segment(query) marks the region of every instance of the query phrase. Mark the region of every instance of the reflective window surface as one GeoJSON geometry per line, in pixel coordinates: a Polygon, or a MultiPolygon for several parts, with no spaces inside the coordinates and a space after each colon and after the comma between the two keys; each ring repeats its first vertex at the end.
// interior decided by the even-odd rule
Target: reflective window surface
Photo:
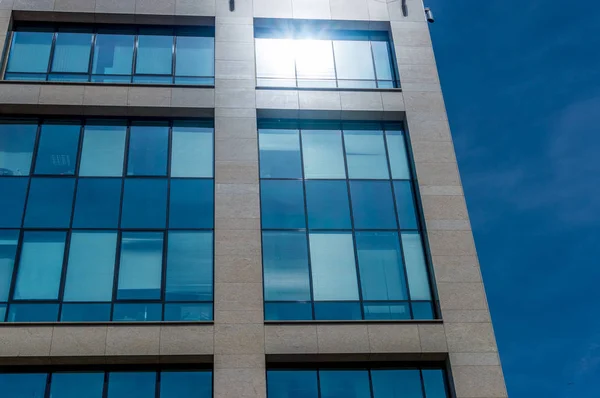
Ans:
{"type": "Polygon", "coordinates": [[[113,321],[211,321],[213,314],[213,230],[214,225],[213,138],[213,121],[193,120],[156,121],[100,120],[39,121],[2,119],[0,123],[0,154],[7,154],[7,172],[0,174],[0,308],[0,322],[30,322],[63,321],[76,322],[113,321]]]}
{"type": "Polygon", "coordinates": [[[20,24],[12,33],[12,37],[5,75],[5,80],[35,80],[116,83],[214,85],[214,27],[184,27],[168,28],[142,27],[134,29],[104,25],[61,25],[57,26],[26,24],[20,24]]]}
{"type": "Polygon", "coordinates": [[[398,83],[392,62],[389,32],[376,31],[352,31],[320,29],[313,26],[308,27],[299,25],[288,29],[279,29],[255,28],[255,40],[258,86],[271,87],[355,88],[391,88],[398,87],[398,83]]]}
{"type": "Polygon", "coordinates": [[[121,371],[83,370],[79,369],[75,370],[68,369],[49,373],[0,373],[0,386],[3,398],[42,398],[46,397],[57,398],[159,398],[212,398],[212,371],[206,370],[163,370],[158,372],[149,370],[137,371],[133,370],[121,371]]]}
{"type": "Polygon", "coordinates": [[[339,123],[320,121],[261,120],[259,124],[259,135],[265,312],[265,320],[353,320],[358,319],[381,320],[427,319],[435,318],[429,275],[405,138],[402,125],[355,122],[339,123]]]}
{"type": "Polygon", "coordinates": [[[267,394],[269,398],[413,398],[449,398],[447,383],[444,371],[439,368],[416,368],[396,369],[392,368],[372,369],[337,369],[333,368],[313,369],[283,369],[267,369],[267,394]]]}

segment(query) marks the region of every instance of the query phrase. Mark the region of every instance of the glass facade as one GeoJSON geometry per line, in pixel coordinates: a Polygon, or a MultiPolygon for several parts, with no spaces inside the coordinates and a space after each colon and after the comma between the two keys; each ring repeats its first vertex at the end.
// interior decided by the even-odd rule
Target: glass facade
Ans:
{"type": "Polygon", "coordinates": [[[354,89],[377,88],[394,88],[399,86],[393,62],[389,33],[381,31],[353,31],[318,29],[314,27],[299,26],[291,29],[255,28],[255,38],[257,73],[257,85],[267,87],[350,88],[354,89]]]}
{"type": "Polygon", "coordinates": [[[264,120],[259,123],[260,174],[265,310],[265,320],[394,320],[435,318],[430,282],[404,132],[402,125],[359,122],[300,122],[281,120],[264,120]]]}
{"type": "Polygon", "coordinates": [[[176,370],[148,371],[144,370],[110,371],[95,370],[85,371],[58,371],[50,373],[0,373],[0,388],[3,398],[42,398],[46,397],[59,398],[212,398],[212,372],[207,370],[176,370]]]}
{"type": "Polygon", "coordinates": [[[437,368],[407,368],[403,369],[385,368],[375,368],[371,369],[361,368],[346,369],[342,368],[304,369],[272,369],[267,371],[267,398],[420,398],[449,398],[444,370],[437,368]]]}
{"type": "Polygon", "coordinates": [[[9,80],[122,83],[214,85],[214,27],[135,27],[92,25],[62,25],[56,26],[23,24],[17,26],[12,35],[4,79],[9,80]]]}
{"type": "Polygon", "coordinates": [[[0,321],[17,322],[65,321],[74,322],[107,321],[195,321],[212,320],[214,197],[213,166],[213,121],[193,120],[138,121],[134,120],[3,120],[0,124],[0,183],[2,216],[0,220],[0,321]]]}

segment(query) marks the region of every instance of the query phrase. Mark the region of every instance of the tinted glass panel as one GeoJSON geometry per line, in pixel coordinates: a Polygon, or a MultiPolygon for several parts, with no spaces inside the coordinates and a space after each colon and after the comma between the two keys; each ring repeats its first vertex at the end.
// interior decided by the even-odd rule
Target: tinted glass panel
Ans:
{"type": "Polygon", "coordinates": [[[7,67],[7,72],[17,72],[46,73],[48,69],[49,59],[53,38],[53,33],[49,32],[13,32],[13,39],[7,67]]]}
{"type": "Polygon", "coordinates": [[[41,133],[36,162],[35,173],[40,174],[67,175],[71,175],[75,174],[80,131],[81,127],[77,125],[51,124],[44,124],[41,129],[41,133]]]}
{"type": "Polygon", "coordinates": [[[431,295],[428,280],[428,276],[420,233],[401,233],[404,256],[406,263],[406,269],[408,277],[408,283],[412,300],[431,300],[431,295]]]}
{"type": "Polygon", "coordinates": [[[111,303],[99,304],[89,304],[63,304],[61,311],[61,321],[70,322],[94,322],[109,321],[111,318],[111,303]]]}
{"type": "Polygon", "coordinates": [[[47,374],[14,374],[6,373],[4,374],[0,374],[0,390],[3,398],[44,398],[44,394],[46,387],[47,374]]]}
{"type": "Polygon", "coordinates": [[[259,129],[260,159],[260,170],[261,178],[300,178],[302,175],[300,152],[299,133],[297,129],[259,129]]]}
{"type": "Polygon", "coordinates": [[[178,303],[174,304],[165,303],[164,316],[164,321],[209,321],[213,319],[213,302],[209,303],[188,303],[182,304],[178,303]]]}
{"type": "MultiPolygon", "coordinates": [[[[369,320],[404,320],[411,319],[411,313],[408,303],[396,303],[382,302],[380,303],[368,303],[363,306],[364,312],[364,319],[369,320]]],[[[415,315],[414,319],[433,319],[431,318],[417,318],[415,315]]]]}
{"type": "Polygon", "coordinates": [[[329,40],[295,40],[294,43],[296,51],[296,72],[298,79],[298,84],[302,86],[302,79],[311,86],[328,86],[335,87],[335,73],[332,42],[329,40]]]}
{"type": "Polygon", "coordinates": [[[163,233],[143,232],[130,232],[122,234],[120,267],[119,267],[117,299],[160,299],[160,294],[162,274],[163,233]]]}
{"type": "Polygon", "coordinates": [[[117,125],[85,125],[79,176],[121,176],[123,173],[123,164],[126,133],[126,127],[117,125]]]}
{"type": "Polygon", "coordinates": [[[157,303],[148,304],[144,303],[123,304],[117,303],[114,306],[112,321],[137,322],[153,322],[160,321],[162,317],[161,315],[162,311],[162,305],[157,303]]]}
{"type": "Polygon", "coordinates": [[[426,398],[447,398],[447,391],[446,389],[443,371],[438,369],[425,369],[422,371],[425,390],[426,398]]]}
{"type": "Polygon", "coordinates": [[[173,127],[171,168],[171,177],[213,177],[213,130],[212,128],[180,124],[175,124],[173,127]]]}
{"type": "Polygon", "coordinates": [[[335,56],[335,63],[337,74],[337,79],[344,80],[375,80],[374,67],[371,52],[370,41],[333,41],[335,56]]]}
{"type": "Polygon", "coordinates": [[[372,41],[371,43],[377,77],[378,80],[394,80],[394,77],[391,60],[392,60],[389,43],[386,41],[372,41]]]}
{"type": "Polygon", "coordinates": [[[14,299],[46,299],[50,300],[58,298],[58,291],[60,282],[63,259],[66,233],[62,232],[26,232],[24,236],[14,295],[14,299]]]}
{"type": "Polygon", "coordinates": [[[264,231],[263,236],[264,295],[266,301],[310,300],[310,288],[306,234],[302,232],[272,232],[264,231]]]}
{"type": "Polygon", "coordinates": [[[170,183],[170,199],[169,228],[213,228],[213,207],[214,197],[212,180],[187,179],[173,179],[170,183]]]}
{"type": "Polygon", "coordinates": [[[96,74],[117,75],[130,75],[132,71],[133,60],[134,38],[134,34],[113,34],[100,32],[96,37],[95,49],[92,73],[96,74]]]}
{"type": "Polygon", "coordinates": [[[8,317],[7,318],[8,322],[56,322],[58,319],[58,314],[59,304],[11,304],[9,307],[8,317]]]}
{"type": "Polygon", "coordinates": [[[319,396],[317,381],[317,371],[311,370],[304,371],[300,370],[295,371],[277,370],[267,371],[267,385],[269,398],[318,398],[319,396]]]}
{"type": "Polygon", "coordinates": [[[396,229],[397,227],[393,201],[392,196],[391,187],[389,182],[369,181],[350,181],[350,187],[355,229],[396,229]]]}
{"type": "Polygon", "coordinates": [[[210,372],[187,372],[181,371],[179,372],[161,372],[160,393],[160,398],[212,398],[212,376],[210,372]]]}
{"type": "Polygon", "coordinates": [[[199,300],[212,301],[213,265],[213,245],[212,232],[176,232],[170,231],[168,237],[167,269],[166,280],[166,300],[183,301],[192,301],[199,300]]]}
{"type": "Polygon", "coordinates": [[[73,232],[70,241],[68,263],[64,295],[64,301],[112,301],[112,296],[114,270],[117,238],[117,234],[112,232],[73,232]]]}
{"type": "Polygon", "coordinates": [[[356,232],[356,243],[362,291],[364,300],[408,300],[404,269],[398,234],[394,232],[356,232]]]}
{"type": "Polygon", "coordinates": [[[310,254],[312,270],[312,276],[314,295],[314,301],[359,300],[352,233],[312,233],[309,235],[310,241],[310,254]]]}
{"type": "Polygon", "coordinates": [[[383,131],[377,130],[350,130],[344,129],[344,138],[348,167],[349,178],[354,179],[388,179],[389,177],[385,146],[383,136],[383,131]]]}
{"type": "MultiPolygon", "coordinates": [[[[17,247],[19,235],[18,231],[14,230],[0,230],[0,301],[7,301],[12,277],[15,257],[17,251],[17,247]]],[[[5,318],[0,317],[0,321],[5,318]]]]}
{"type": "Polygon", "coordinates": [[[0,176],[6,175],[11,176],[15,176],[28,175],[30,170],[32,155],[37,129],[37,124],[0,124],[0,176]]]}
{"type": "Polygon", "coordinates": [[[311,302],[265,302],[265,320],[312,320],[313,318],[311,302]]]}
{"type": "Polygon", "coordinates": [[[333,370],[323,370],[319,372],[321,394],[321,398],[370,398],[369,376],[368,371],[356,370],[337,371],[333,370]]]}
{"type": "Polygon", "coordinates": [[[109,374],[108,385],[108,398],[146,398],[155,396],[156,374],[155,372],[112,372],[109,374]]]}
{"type": "Polygon", "coordinates": [[[57,34],[51,70],[53,72],[80,73],[88,73],[89,62],[92,40],[92,33],[71,33],[61,32],[57,34]]]}
{"type": "Polygon", "coordinates": [[[308,215],[308,226],[312,229],[351,229],[350,212],[348,198],[348,187],[346,181],[306,181],[305,185],[306,189],[306,196],[308,215]]]}
{"type": "Polygon", "coordinates": [[[167,179],[128,179],[125,182],[121,224],[121,228],[164,228],[166,223],[167,179]]]}
{"type": "Polygon", "coordinates": [[[387,145],[391,170],[393,179],[410,179],[410,174],[404,135],[402,131],[388,131],[386,133],[387,145]]]}
{"type": "Polygon", "coordinates": [[[303,188],[301,181],[288,181],[264,180],[261,184],[262,227],[275,229],[304,228],[306,223],[305,218],[303,188]]]}
{"type": "Polygon", "coordinates": [[[169,142],[168,136],[169,130],[168,126],[146,125],[135,125],[131,127],[130,134],[127,175],[137,175],[148,176],[152,175],[159,176],[165,176],[167,173],[167,162],[169,142]]]}
{"type": "Polygon", "coordinates": [[[398,221],[401,229],[417,229],[418,227],[416,216],[416,209],[413,197],[411,183],[408,181],[394,181],[394,190],[396,201],[396,206],[398,214],[398,221]]]}
{"type": "Polygon", "coordinates": [[[341,131],[337,130],[302,130],[302,140],[303,154],[305,178],[339,178],[344,179],[346,176],[342,143],[341,131]]]}
{"type": "Polygon", "coordinates": [[[141,34],[138,39],[138,48],[136,66],[136,74],[164,75],[166,74],[170,75],[172,71],[173,36],[169,35],[149,35],[141,34]]]}
{"type": "Polygon", "coordinates": [[[50,398],[79,398],[83,397],[90,398],[102,398],[102,393],[104,385],[104,372],[88,373],[77,373],[56,373],[52,374],[50,394],[50,398]]]}
{"type": "Polygon", "coordinates": [[[12,227],[19,228],[21,225],[25,201],[28,179],[26,178],[0,178],[0,208],[2,211],[0,218],[0,227],[12,227]]]}
{"type": "Polygon", "coordinates": [[[373,394],[374,398],[422,398],[423,396],[419,370],[373,370],[372,374],[373,394]]]}
{"type": "Polygon", "coordinates": [[[176,65],[175,74],[178,76],[214,76],[214,37],[200,37],[178,36],[176,40],[176,65]]]}
{"type": "Polygon", "coordinates": [[[25,226],[32,227],[68,228],[70,223],[74,190],[74,179],[70,178],[33,178],[31,181],[25,220],[25,226]],[[52,197],[52,201],[47,199],[52,197]]]}
{"type": "Polygon", "coordinates": [[[362,319],[361,308],[360,303],[347,301],[343,302],[336,302],[330,301],[318,302],[318,301],[314,303],[315,311],[315,320],[358,320],[362,319]]]}
{"type": "Polygon", "coordinates": [[[73,223],[73,228],[116,228],[118,224],[121,194],[121,187],[122,183],[121,179],[91,178],[79,179],[78,183],[73,223]]]}
{"type": "Polygon", "coordinates": [[[289,85],[294,86],[296,74],[295,67],[295,59],[294,40],[261,38],[255,40],[256,50],[257,77],[267,77],[277,79],[287,79],[289,85]]]}

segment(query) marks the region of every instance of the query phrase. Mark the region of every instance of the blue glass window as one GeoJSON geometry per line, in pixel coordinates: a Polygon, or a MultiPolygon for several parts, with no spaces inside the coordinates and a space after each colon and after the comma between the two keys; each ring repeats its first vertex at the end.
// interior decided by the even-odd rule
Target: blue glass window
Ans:
{"type": "Polygon", "coordinates": [[[96,36],[92,73],[95,75],[116,77],[119,76],[127,76],[126,82],[129,82],[132,71],[135,35],[133,31],[122,30],[122,31],[112,30],[99,30],[96,36]]]}
{"type": "Polygon", "coordinates": [[[348,189],[346,181],[316,181],[306,181],[306,197],[308,216],[308,225],[310,229],[351,229],[350,212],[348,198],[348,189]]]}
{"type": "Polygon", "coordinates": [[[163,371],[160,375],[161,379],[160,384],[160,398],[212,398],[212,378],[210,372],[169,371],[163,371]]]}
{"type": "Polygon", "coordinates": [[[117,234],[113,232],[73,232],[70,241],[68,261],[64,295],[64,301],[78,301],[85,302],[112,301],[112,296],[117,238],[117,234]]]}
{"type": "Polygon", "coordinates": [[[167,179],[125,179],[121,224],[121,228],[165,228],[166,222],[167,179]]]}
{"type": "Polygon", "coordinates": [[[390,182],[386,181],[350,181],[350,188],[354,221],[354,225],[356,229],[397,229],[396,217],[395,214],[390,182]]]}
{"type": "Polygon", "coordinates": [[[339,87],[354,88],[376,88],[376,80],[373,65],[373,59],[371,51],[371,43],[367,41],[337,40],[333,42],[336,64],[336,68],[338,83],[339,87]]]}
{"type": "Polygon", "coordinates": [[[55,300],[58,298],[66,236],[65,232],[26,232],[24,235],[14,294],[14,299],[41,299],[55,300]]]}
{"type": "Polygon", "coordinates": [[[344,153],[342,143],[341,131],[337,130],[307,130],[302,130],[302,143],[304,167],[304,177],[307,179],[318,179],[329,178],[346,179],[346,174],[344,160],[344,153]]]}
{"type": "Polygon", "coordinates": [[[104,385],[104,372],[98,372],[88,373],[86,372],[75,372],[71,373],[52,373],[50,393],[50,397],[55,398],[78,398],[82,397],[91,398],[102,398],[102,394],[104,385]]]}
{"type": "Polygon", "coordinates": [[[355,126],[349,126],[344,128],[344,139],[348,168],[348,174],[350,179],[389,179],[388,167],[385,147],[383,135],[383,131],[377,129],[377,126],[371,126],[372,130],[366,130],[370,125],[362,125],[362,130],[354,130],[355,126]]]}
{"type": "Polygon", "coordinates": [[[35,31],[22,31],[14,32],[9,59],[8,58],[7,72],[46,74],[48,68],[49,60],[53,39],[53,33],[48,31],[40,30],[35,31]]]}
{"type": "Polygon", "coordinates": [[[420,234],[416,232],[402,232],[401,237],[408,279],[408,284],[412,300],[431,300],[431,294],[423,247],[420,234]]]}
{"type": "Polygon", "coordinates": [[[59,304],[52,304],[36,303],[34,304],[14,302],[13,304],[10,304],[7,318],[8,322],[56,322],[58,318],[59,304]]]}
{"type": "MultiPolygon", "coordinates": [[[[17,230],[0,230],[0,302],[5,302],[8,300],[10,287],[13,271],[15,256],[16,256],[19,234],[17,230]]],[[[0,317],[0,321],[4,318],[0,317]]]]}
{"type": "Polygon", "coordinates": [[[267,372],[267,386],[269,398],[319,398],[319,392],[317,380],[317,371],[313,370],[272,370],[267,372]]]}
{"type": "Polygon", "coordinates": [[[416,208],[412,191],[412,187],[409,181],[394,181],[394,190],[398,215],[398,221],[401,229],[417,229],[418,227],[416,216],[416,208]]]}
{"type": "MultiPolygon", "coordinates": [[[[168,29],[148,29],[141,32],[142,33],[138,38],[138,46],[135,75],[159,75],[150,77],[156,79],[156,82],[161,82],[161,75],[172,75],[172,61],[174,40],[172,32],[168,29]]],[[[170,78],[169,81],[164,81],[170,83],[170,78]]]]}
{"type": "Polygon", "coordinates": [[[60,31],[56,36],[51,72],[70,73],[88,73],[89,60],[91,52],[92,42],[92,34],[83,32],[67,31],[60,31]]]}
{"type": "Polygon", "coordinates": [[[169,205],[170,209],[169,218],[169,228],[213,228],[213,210],[214,204],[213,181],[200,179],[172,179],[170,183],[170,196],[169,205]]]}
{"type": "Polygon", "coordinates": [[[213,241],[212,232],[170,231],[168,235],[167,269],[166,276],[166,301],[212,301],[213,291],[212,285],[213,279],[213,241]]]}
{"type": "Polygon", "coordinates": [[[118,177],[123,175],[123,164],[126,135],[126,126],[122,125],[110,125],[104,124],[89,124],[85,126],[79,174],[81,176],[97,176],[118,177]]]}
{"type": "Polygon", "coordinates": [[[109,372],[108,387],[108,398],[146,398],[155,396],[156,376],[156,372],[109,372]]]}
{"type": "Polygon", "coordinates": [[[321,398],[344,398],[348,397],[365,398],[370,398],[371,394],[369,384],[369,374],[367,370],[345,370],[341,371],[331,370],[321,370],[319,375],[320,381],[321,398]]]}
{"type": "Polygon", "coordinates": [[[35,173],[47,175],[74,175],[76,169],[80,130],[82,126],[73,124],[44,124],[42,127],[36,162],[35,173]]]}
{"type": "Polygon", "coordinates": [[[30,184],[25,221],[25,227],[52,228],[68,228],[70,225],[74,191],[74,178],[33,178],[30,184]]]}
{"type": "Polygon", "coordinates": [[[2,209],[2,215],[0,218],[0,227],[10,227],[19,228],[21,225],[26,195],[28,180],[27,178],[0,178],[0,192],[3,192],[0,196],[0,209],[2,209]]]}
{"type": "Polygon", "coordinates": [[[154,124],[136,124],[131,127],[130,135],[128,161],[128,170],[127,175],[134,176],[165,176],[167,173],[168,141],[169,129],[167,125],[162,126],[154,124]]]}
{"type": "Polygon", "coordinates": [[[372,376],[373,392],[374,398],[402,398],[406,397],[413,398],[423,398],[421,377],[419,370],[374,370],[371,372],[372,376]]]}
{"type": "Polygon", "coordinates": [[[171,177],[213,177],[213,128],[196,123],[195,124],[178,122],[173,125],[172,142],[171,177]]]}
{"type": "Polygon", "coordinates": [[[122,234],[120,263],[118,276],[117,299],[134,299],[143,300],[160,299],[162,274],[163,240],[163,233],[153,232],[127,232],[122,234]]]}
{"type": "Polygon", "coordinates": [[[448,398],[445,379],[443,370],[438,369],[425,369],[422,371],[425,390],[426,398],[448,398]]]}
{"type": "Polygon", "coordinates": [[[32,398],[44,398],[45,389],[46,389],[47,374],[26,374],[28,373],[18,374],[5,373],[0,375],[0,390],[3,398],[21,398],[25,397],[32,398]]]}
{"type": "Polygon", "coordinates": [[[210,303],[204,302],[194,302],[190,303],[167,303],[164,307],[164,321],[209,321],[213,319],[213,305],[211,301],[210,303]]]}
{"type": "Polygon", "coordinates": [[[111,303],[77,303],[73,304],[69,303],[62,304],[61,313],[61,321],[68,322],[94,322],[109,321],[111,318],[111,303]]]}
{"type": "Polygon", "coordinates": [[[390,88],[397,87],[395,79],[395,75],[393,63],[393,58],[390,49],[390,43],[386,40],[376,41],[378,40],[372,40],[371,45],[377,78],[378,88],[390,88]]]}
{"type": "Polygon", "coordinates": [[[33,151],[37,129],[37,124],[29,123],[0,123],[0,176],[24,176],[29,175],[33,151]]]}
{"type": "Polygon", "coordinates": [[[260,170],[261,178],[298,178],[302,177],[302,170],[300,152],[299,131],[296,129],[259,129],[260,163],[260,170]]]}
{"type": "Polygon", "coordinates": [[[391,171],[393,179],[409,179],[411,178],[404,135],[403,131],[397,130],[386,130],[386,136],[388,153],[391,171]]]}
{"type": "Polygon", "coordinates": [[[121,195],[121,187],[122,183],[121,179],[95,178],[85,178],[78,181],[73,222],[73,228],[115,228],[118,226],[121,195]]]}
{"type": "Polygon", "coordinates": [[[113,321],[136,322],[156,322],[161,320],[162,305],[158,303],[147,303],[141,302],[139,303],[115,303],[114,306],[112,319],[113,321]]]}
{"type": "Polygon", "coordinates": [[[214,32],[210,29],[206,28],[199,33],[197,29],[187,32],[180,32],[176,39],[175,54],[176,52],[175,75],[176,82],[180,77],[182,83],[195,82],[200,82],[200,84],[214,84],[214,53],[215,49],[214,40],[214,32]]]}
{"type": "Polygon", "coordinates": [[[304,228],[306,223],[305,218],[303,191],[302,181],[263,180],[261,187],[262,227],[268,229],[273,229],[278,228],[285,229],[304,228]]]}

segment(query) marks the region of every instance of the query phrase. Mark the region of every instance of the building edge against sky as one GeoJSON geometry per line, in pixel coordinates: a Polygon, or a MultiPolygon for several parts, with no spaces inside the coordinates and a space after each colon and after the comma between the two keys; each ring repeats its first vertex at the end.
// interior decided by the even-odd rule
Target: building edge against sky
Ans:
{"type": "MultiPolygon", "coordinates": [[[[0,2],[0,37],[6,42],[14,27],[40,23],[63,24],[74,23],[134,26],[214,26],[214,76],[189,76],[188,71],[175,67],[160,87],[143,81],[145,73],[127,77],[128,81],[95,81],[91,64],[83,82],[6,80],[0,81],[0,112],[10,118],[45,118],[56,114],[71,119],[107,117],[134,121],[146,118],[177,119],[214,119],[214,174],[195,176],[214,179],[214,220],[196,228],[214,230],[213,322],[152,322],[96,323],[22,322],[0,324],[0,366],[13,372],[21,365],[46,373],[94,365],[106,370],[105,382],[114,376],[110,372],[126,369],[161,369],[156,380],[167,380],[172,369],[212,370],[214,397],[265,397],[267,393],[267,369],[304,368],[319,369],[322,391],[328,368],[354,366],[371,369],[367,384],[374,390],[377,367],[422,369],[419,376],[423,381],[430,366],[446,368],[452,396],[459,398],[499,398],[507,395],[454,152],[422,0],[235,0],[232,11],[228,0],[12,0],[0,2]],[[328,322],[307,320],[302,322],[265,321],[261,211],[261,183],[257,119],[321,120],[404,123],[415,174],[413,178],[428,260],[433,272],[437,319],[428,320],[328,322]],[[389,32],[401,89],[384,86],[394,79],[377,79],[377,87],[257,88],[255,30],[306,20],[318,28],[389,32]]],[[[175,125],[169,125],[165,140],[175,146],[175,125]]],[[[188,37],[189,33],[176,31],[172,37],[188,37]]],[[[169,159],[170,177],[175,177],[173,165],[169,159]]],[[[51,65],[43,80],[51,80],[51,65]]]]}

